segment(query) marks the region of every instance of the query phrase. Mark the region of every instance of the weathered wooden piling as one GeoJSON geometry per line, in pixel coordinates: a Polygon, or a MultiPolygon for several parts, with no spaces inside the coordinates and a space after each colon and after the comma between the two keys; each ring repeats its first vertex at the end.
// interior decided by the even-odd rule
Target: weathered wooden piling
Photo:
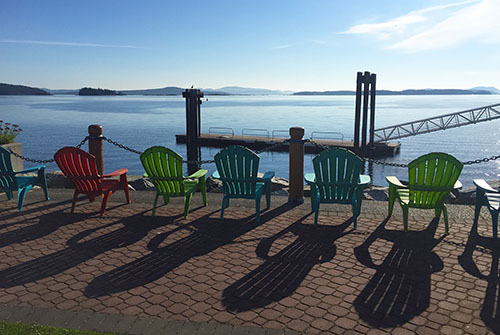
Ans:
{"type": "Polygon", "coordinates": [[[88,129],[89,137],[88,143],[89,149],[89,153],[93,155],[96,159],[97,169],[99,174],[102,175],[104,174],[103,150],[103,129],[101,125],[89,125],[88,129]]]}
{"type": "Polygon", "coordinates": [[[289,130],[290,135],[289,156],[289,195],[288,202],[295,205],[303,204],[304,200],[303,198],[304,194],[304,140],[303,142],[304,131],[304,127],[291,127],[289,130]]]}
{"type": "Polygon", "coordinates": [[[200,167],[199,161],[201,157],[200,148],[198,142],[198,137],[200,136],[201,126],[201,106],[202,102],[201,98],[205,95],[198,89],[187,89],[183,92],[183,96],[186,100],[186,124],[187,146],[188,173],[191,174],[195,173],[200,167]]]}

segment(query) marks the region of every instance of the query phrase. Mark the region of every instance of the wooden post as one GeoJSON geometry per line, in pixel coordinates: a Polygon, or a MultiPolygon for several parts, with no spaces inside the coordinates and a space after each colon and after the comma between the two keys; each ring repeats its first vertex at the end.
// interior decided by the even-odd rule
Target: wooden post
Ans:
{"type": "Polygon", "coordinates": [[[104,175],[103,149],[103,140],[102,138],[103,130],[101,125],[95,125],[95,124],[88,127],[89,138],[88,142],[89,148],[89,153],[96,157],[97,170],[100,175],[104,175]]]}
{"type": "Polygon", "coordinates": [[[361,94],[362,76],[362,72],[357,72],[356,89],[355,111],[354,134],[354,151],[358,151],[359,147],[360,128],[361,110],[361,94]]]}
{"type": "Polygon", "coordinates": [[[370,98],[370,124],[369,137],[369,141],[370,147],[374,147],[374,142],[375,120],[375,109],[376,87],[376,74],[371,74],[370,81],[371,87],[370,98]]]}
{"type": "Polygon", "coordinates": [[[361,136],[362,144],[361,142],[362,151],[363,155],[366,151],[367,143],[367,138],[368,116],[368,112],[369,92],[370,72],[366,71],[364,74],[363,81],[364,85],[363,104],[362,128],[362,132],[361,136]]]}
{"type": "Polygon", "coordinates": [[[303,140],[304,132],[304,127],[291,127],[289,130],[290,137],[289,154],[289,195],[288,202],[298,206],[304,202],[303,195],[304,197],[304,144],[303,140]]]}
{"type": "Polygon", "coordinates": [[[186,98],[186,125],[187,147],[187,160],[192,162],[188,164],[188,174],[193,174],[200,168],[200,164],[198,162],[200,158],[200,149],[198,145],[198,139],[201,129],[201,117],[200,106],[202,103],[201,99],[204,95],[199,89],[186,89],[183,93],[183,97],[186,98]]]}

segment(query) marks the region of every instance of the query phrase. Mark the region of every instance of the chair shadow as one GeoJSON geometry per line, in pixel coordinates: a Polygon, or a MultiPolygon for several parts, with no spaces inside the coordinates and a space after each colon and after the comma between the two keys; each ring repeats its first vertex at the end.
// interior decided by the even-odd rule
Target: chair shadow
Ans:
{"type": "Polygon", "coordinates": [[[467,273],[479,279],[487,281],[487,286],[483,303],[482,308],[480,313],[480,317],[488,328],[489,328],[496,334],[500,333],[500,275],[499,271],[500,249],[500,239],[492,237],[486,237],[479,235],[477,230],[478,222],[474,222],[472,227],[463,253],[458,257],[459,263],[467,273]],[[491,254],[491,266],[488,274],[482,274],[473,258],[474,251],[491,254]]]}
{"type": "Polygon", "coordinates": [[[164,276],[193,257],[205,255],[225,245],[232,243],[235,239],[290,209],[288,203],[262,214],[260,222],[253,220],[238,220],[211,218],[210,216],[219,212],[216,211],[173,230],[156,235],[148,244],[148,249],[150,253],[130,263],[96,277],[85,289],[85,297],[98,297],[124,291],[150,283],[164,276]],[[158,246],[172,234],[183,229],[189,229],[191,234],[165,246],[158,246]]]}
{"type": "MultiPolygon", "coordinates": [[[[6,288],[25,284],[56,275],[110,250],[127,246],[135,243],[145,237],[150,230],[163,226],[174,221],[177,217],[170,217],[166,220],[166,218],[146,217],[143,212],[94,229],[89,229],[74,236],[67,242],[67,248],[11,267],[0,271],[0,287],[6,288]],[[111,232],[83,241],[87,237],[98,232],[100,230],[112,227],[120,223],[122,227],[111,232]]],[[[57,218],[65,217],[81,219],[83,217],[74,213],[67,216],[57,216],[57,218]]],[[[67,219],[75,223],[78,220],[67,219]]],[[[46,221],[42,216],[41,221],[46,221]]]]}
{"type": "Polygon", "coordinates": [[[443,269],[443,263],[439,256],[431,250],[444,239],[445,235],[437,239],[434,238],[439,219],[433,219],[424,231],[405,231],[389,230],[384,227],[390,218],[386,218],[362,244],[354,249],[355,255],[359,262],[370,268],[376,269],[376,272],[367,285],[353,302],[355,308],[360,317],[371,326],[379,328],[399,326],[419,315],[429,307],[430,299],[431,275],[443,269]],[[391,249],[383,261],[379,264],[375,264],[370,254],[369,247],[378,239],[393,243],[391,249]]]}
{"type": "Polygon", "coordinates": [[[349,233],[345,231],[352,222],[352,218],[337,226],[315,226],[302,224],[303,220],[312,214],[308,214],[272,237],[261,240],[256,249],[257,256],[265,260],[264,263],[224,290],[222,303],[229,312],[242,312],[266,306],[273,302],[278,301],[293,294],[316,264],[332,261],[336,254],[335,240],[349,233]],[[273,243],[279,239],[291,235],[295,240],[274,255],[269,255],[273,243]]]}
{"type": "MultiPolygon", "coordinates": [[[[36,213],[40,213],[42,211],[49,210],[56,207],[67,204],[71,204],[71,200],[56,202],[58,203],[53,203],[49,200],[48,204],[37,207],[31,208],[30,206],[36,203],[48,202],[45,200],[39,201],[29,203],[24,206],[22,211],[17,211],[17,204],[16,202],[15,212],[6,215],[2,215],[0,219],[5,220],[12,219],[18,217],[24,217],[30,214],[36,213]]],[[[0,229],[6,227],[17,224],[16,222],[11,224],[6,224],[0,225],[0,229]]]]}

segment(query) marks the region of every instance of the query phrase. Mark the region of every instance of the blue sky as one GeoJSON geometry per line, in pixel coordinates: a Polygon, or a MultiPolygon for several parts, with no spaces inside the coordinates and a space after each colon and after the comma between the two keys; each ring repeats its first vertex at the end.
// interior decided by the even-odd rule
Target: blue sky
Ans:
{"type": "Polygon", "coordinates": [[[401,1],[397,0],[309,1],[282,0],[252,1],[140,1],[88,0],[84,1],[58,0],[43,1],[3,0],[0,9],[0,82],[50,88],[78,88],[86,86],[120,89],[151,88],[169,86],[215,88],[232,85],[287,90],[327,90],[354,89],[356,71],[370,71],[377,74],[377,88],[384,89],[425,88],[468,88],[481,85],[500,87],[500,0],[428,0],[401,1]]]}

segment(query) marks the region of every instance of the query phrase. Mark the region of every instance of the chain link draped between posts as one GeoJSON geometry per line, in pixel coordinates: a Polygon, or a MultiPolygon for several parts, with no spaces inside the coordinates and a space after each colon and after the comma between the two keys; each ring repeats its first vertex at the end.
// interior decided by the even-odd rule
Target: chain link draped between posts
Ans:
{"type": "MultiPolygon", "coordinates": [[[[383,161],[364,157],[363,160],[367,162],[386,166],[399,167],[403,168],[408,167],[408,163],[396,163],[383,161]]],[[[143,151],[139,151],[103,136],[96,139],[103,140],[113,145],[130,152],[140,155],[143,151]]],[[[54,162],[54,159],[42,160],[29,158],[18,154],[9,149],[9,150],[12,155],[25,161],[40,164],[44,164],[54,162]]],[[[461,162],[464,165],[470,165],[484,163],[500,159],[500,155],[496,155],[494,156],[461,162]]],[[[283,141],[273,144],[259,150],[255,150],[255,153],[258,154],[276,149],[291,142],[290,138],[283,141]]],[[[311,139],[302,140],[303,143],[309,143],[318,147],[324,150],[329,149],[330,147],[317,142],[311,139]]],[[[215,162],[215,160],[200,160],[195,161],[185,160],[182,162],[189,164],[210,164],[215,162]]],[[[80,148],[91,138],[87,136],[75,147],[80,148]]]]}

